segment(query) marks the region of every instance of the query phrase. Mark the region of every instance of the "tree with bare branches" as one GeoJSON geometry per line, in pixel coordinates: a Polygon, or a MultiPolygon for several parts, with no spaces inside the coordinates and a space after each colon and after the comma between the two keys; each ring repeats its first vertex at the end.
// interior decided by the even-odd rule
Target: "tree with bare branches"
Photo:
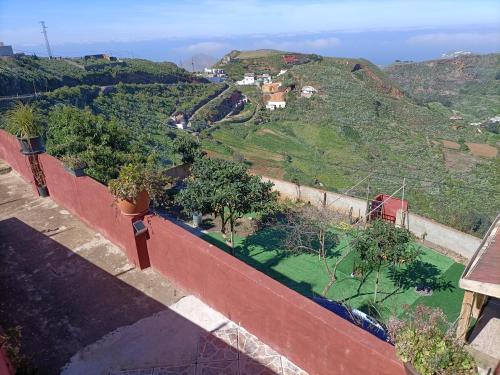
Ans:
{"type": "Polygon", "coordinates": [[[336,225],[344,221],[344,216],[325,207],[318,208],[309,204],[291,210],[287,212],[284,218],[278,225],[285,234],[282,244],[285,251],[297,254],[307,253],[317,255],[319,260],[323,265],[329,279],[328,283],[324,287],[321,294],[325,296],[337,280],[337,270],[340,264],[346,259],[350,252],[349,248],[341,255],[336,260],[332,267],[328,259],[333,255],[334,249],[340,241],[340,235],[333,230],[336,225]]]}

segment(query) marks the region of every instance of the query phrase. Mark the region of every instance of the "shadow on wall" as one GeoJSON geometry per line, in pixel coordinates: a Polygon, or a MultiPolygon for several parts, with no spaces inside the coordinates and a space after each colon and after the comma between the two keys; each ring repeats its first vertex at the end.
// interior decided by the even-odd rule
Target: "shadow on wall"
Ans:
{"type": "MultiPolygon", "coordinates": [[[[117,361],[119,357],[131,362],[130,347],[138,346],[136,341],[142,341],[150,345],[151,351],[183,352],[179,355],[163,356],[161,365],[184,365],[175,368],[175,373],[188,372],[201,367],[214,371],[214,356],[224,357],[225,363],[217,362],[218,370],[230,369],[238,366],[238,361],[254,371],[248,373],[259,373],[265,368],[253,359],[230,347],[219,339],[145,294],[97,266],[59,243],[16,218],[0,220],[0,326],[7,327],[22,326],[22,351],[29,359],[34,367],[39,368],[39,374],[55,374],[78,351],[100,339],[110,332],[161,311],[166,311],[172,331],[167,331],[159,343],[140,334],[125,345],[113,345],[113,356],[107,356],[107,360],[117,361]],[[203,364],[198,363],[200,353],[196,353],[198,344],[202,339],[211,344],[205,346],[209,351],[203,364]]],[[[156,353],[143,352],[134,363],[115,363],[112,369],[132,367],[152,367],[150,362],[145,365],[156,353]]],[[[90,354],[86,360],[86,366],[93,366],[90,354]]],[[[112,368],[108,367],[101,372],[106,373],[112,368]]],[[[78,373],[97,373],[84,370],[78,373]]]]}

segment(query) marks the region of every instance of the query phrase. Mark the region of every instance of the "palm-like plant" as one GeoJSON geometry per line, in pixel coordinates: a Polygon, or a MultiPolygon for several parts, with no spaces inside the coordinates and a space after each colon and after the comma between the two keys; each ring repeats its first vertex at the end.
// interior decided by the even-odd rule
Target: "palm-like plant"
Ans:
{"type": "Polygon", "coordinates": [[[14,108],[10,109],[7,113],[7,130],[12,134],[20,138],[33,138],[41,135],[41,129],[38,112],[32,105],[20,103],[16,104],[14,108]]]}

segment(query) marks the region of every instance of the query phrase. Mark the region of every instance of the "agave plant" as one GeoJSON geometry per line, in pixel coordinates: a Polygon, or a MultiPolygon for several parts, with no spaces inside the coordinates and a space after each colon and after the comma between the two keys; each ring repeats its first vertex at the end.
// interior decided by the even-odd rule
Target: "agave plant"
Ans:
{"type": "Polygon", "coordinates": [[[31,105],[19,102],[11,109],[7,113],[7,130],[12,134],[20,138],[30,138],[40,136],[42,131],[39,114],[35,108],[31,105]]]}

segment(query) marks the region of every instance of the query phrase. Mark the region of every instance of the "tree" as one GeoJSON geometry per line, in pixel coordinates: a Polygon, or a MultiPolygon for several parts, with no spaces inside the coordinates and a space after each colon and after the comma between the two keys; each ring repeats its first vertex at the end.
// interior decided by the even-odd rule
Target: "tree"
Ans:
{"type": "Polygon", "coordinates": [[[252,212],[267,213],[275,207],[277,200],[277,193],[272,190],[272,182],[263,182],[259,176],[253,176],[248,173],[247,167],[243,164],[221,159],[202,158],[195,161],[192,168],[192,174],[185,189],[180,192],[176,198],[177,202],[181,204],[185,210],[191,213],[199,212],[205,214],[210,213],[221,219],[221,232],[225,238],[229,224],[231,248],[234,246],[234,229],[236,221],[244,215],[252,212]]]}
{"type": "Polygon", "coordinates": [[[336,261],[332,268],[329,263],[328,258],[332,255],[332,251],[339,242],[339,235],[333,230],[336,224],[342,223],[342,215],[324,207],[318,208],[309,204],[299,208],[288,212],[283,220],[276,225],[282,232],[286,234],[282,243],[284,250],[298,254],[305,253],[316,254],[322,263],[330,281],[323,288],[322,295],[325,296],[337,280],[337,270],[340,264],[345,260],[349,253],[349,248],[336,261]]]}
{"type": "Polygon", "coordinates": [[[198,142],[194,138],[190,136],[178,136],[173,143],[175,152],[181,155],[182,163],[192,163],[196,160],[202,156],[202,151],[200,150],[200,146],[198,142]]]}
{"type": "Polygon", "coordinates": [[[351,241],[351,247],[355,251],[366,270],[371,271],[376,271],[376,278],[374,292],[374,302],[376,302],[381,270],[385,267],[392,266],[409,265],[416,261],[421,251],[411,243],[415,237],[405,228],[396,227],[392,224],[382,220],[375,220],[372,225],[365,230],[358,230],[354,235],[351,241]]]}
{"type": "Polygon", "coordinates": [[[48,116],[47,151],[52,155],[59,157],[66,155],[78,155],[87,165],[86,172],[91,176],[105,183],[111,179],[116,178],[120,167],[130,161],[143,161],[144,156],[131,153],[130,139],[127,130],[114,120],[107,121],[104,117],[93,115],[89,109],[82,110],[75,107],[64,105],[57,105],[50,112],[48,116]]]}

